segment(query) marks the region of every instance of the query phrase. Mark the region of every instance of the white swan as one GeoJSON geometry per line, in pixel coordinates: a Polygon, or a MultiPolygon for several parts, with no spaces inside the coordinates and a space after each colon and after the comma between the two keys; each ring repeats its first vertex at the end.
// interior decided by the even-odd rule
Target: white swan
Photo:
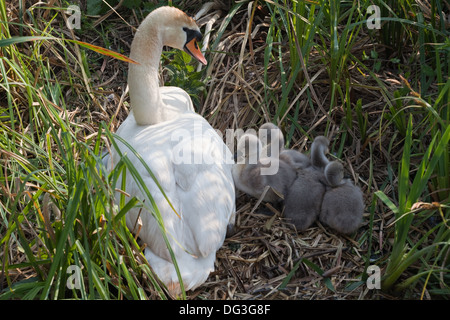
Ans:
{"type": "MultiPolygon", "coordinates": [[[[234,224],[235,202],[235,191],[231,170],[233,161],[231,153],[222,140],[204,118],[194,112],[193,106],[188,94],[182,89],[174,87],[159,87],[158,68],[163,47],[167,45],[187,52],[204,64],[207,64],[196,43],[201,39],[201,34],[194,20],[178,9],[171,7],[160,7],[149,14],[140,25],[132,42],[130,58],[138,63],[129,65],[128,85],[132,111],[117,131],[117,135],[124,139],[140,154],[155,176],[176,211],[176,214],[152,178],[142,164],[124,144],[118,142],[121,153],[126,153],[138,171],[146,186],[149,190],[162,216],[169,241],[179,267],[185,290],[193,289],[204,283],[214,266],[216,252],[223,244],[228,224],[234,224]]],[[[128,228],[132,231],[139,216],[143,223],[138,236],[146,244],[145,255],[152,268],[172,295],[179,295],[181,291],[177,274],[157,223],[150,211],[134,208],[127,213],[126,219],[128,228]]],[[[149,209],[150,202],[132,177],[127,172],[126,193],[141,199],[149,209]]],[[[120,158],[117,152],[112,153],[112,163],[117,164],[120,158]]]]}

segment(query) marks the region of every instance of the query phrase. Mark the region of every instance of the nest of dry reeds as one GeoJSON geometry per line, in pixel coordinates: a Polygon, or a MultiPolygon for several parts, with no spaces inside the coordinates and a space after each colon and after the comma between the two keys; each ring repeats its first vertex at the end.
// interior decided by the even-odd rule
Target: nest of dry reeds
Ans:
{"type": "MultiPolygon", "coordinates": [[[[382,255],[386,250],[393,231],[388,227],[394,219],[392,212],[383,210],[375,204],[373,224],[369,229],[370,211],[366,209],[363,226],[351,236],[344,236],[327,229],[318,222],[301,234],[275,209],[238,191],[236,233],[226,239],[224,245],[217,253],[216,270],[200,288],[188,293],[188,298],[219,299],[365,299],[388,295],[367,288],[363,281],[369,251],[382,255]],[[263,214],[268,208],[274,215],[263,214]]],[[[253,9],[252,3],[245,4],[227,21],[231,3],[217,2],[197,20],[203,31],[209,23],[212,28],[209,41],[210,46],[219,37],[218,30],[223,31],[215,51],[207,53],[209,64],[206,70],[206,93],[197,109],[217,130],[258,128],[264,122],[271,121],[277,105],[264,99],[265,89],[281,96],[280,68],[275,62],[264,66],[264,52],[269,14],[262,8],[253,9]],[[266,69],[271,88],[265,88],[263,76],[266,69]]],[[[129,112],[126,75],[127,64],[105,56],[99,66],[92,66],[91,77],[93,84],[91,94],[97,104],[90,110],[83,109],[84,102],[76,99],[78,93],[66,92],[67,104],[73,106],[71,116],[81,123],[88,118],[93,119],[85,128],[89,135],[97,131],[96,123],[108,122],[114,132],[129,112]]],[[[326,68],[317,57],[318,53],[313,51],[306,69],[307,84],[313,91],[314,108],[308,103],[308,99],[300,86],[288,100],[299,102],[298,124],[307,130],[302,133],[296,129],[292,136],[291,147],[307,153],[314,136],[323,134],[329,125],[330,139],[340,130],[344,112],[342,102],[331,110],[326,110],[330,104],[330,85],[326,68]]],[[[362,190],[367,208],[378,186],[386,181],[387,164],[401,158],[401,146],[394,145],[387,151],[392,133],[387,127],[381,135],[371,136],[371,144],[377,147],[372,150],[368,147],[369,140],[361,141],[356,131],[347,131],[353,138],[351,144],[346,144],[340,160],[344,163],[347,173],[362,190]]],[[[104,16],[91,18],[96,26],[107,23],[109,27],[106,35],[110,49],[122,48],[123,54],[127,55],[135,30],[140,21],[136,12],[121,13],[120,5],[104,16]]],[[[348,70],[354,84],[350,93],[352,100],[362,99],[370,127],[380,127],[380,117],[385,107],[387,98],[376,90],[377,84],[373,78],[367,77],[356,67],[348,70]]],[[[393,90],[402,87],[401,79],[388,71],[381,71],[378,79],[393,90]]],[[[362,31],[352,53],[357,56],[372,45],[362,31]]],[[[105,46],[103,39],[96,34],[78,35],[80,40],[100,46],[105,46]]],[[[198,1],[184,1],[185,8],[198,8],[198,1]]],[[[288,121],[280,121],[279,125],[286,131],[292,126],[288,121]]],[[[289,51],[286,46],[284,62],[289,61],[289,51]]],[[[163,80],[169,76],[163,71],[163,80]]],[[[193,16],[198,12],[187,12],[193,16]]],[[[58,66],[58,58],[53,62],[58,66]]],[[[283,114],[281,120],[286,120],[283,114]]]]}
{"type": "MultiPolygon", "coordinates": [[[[269,205],[238,191],[236,233],[227,239],[222,247],[217,253],[216,270],[200,288],[188,293],[188,299],[356,299],[373,298],[382,294],[374,290],[369,290],[362,280],[367,265],[363,256],[367,256],[368,248],[367,240],[361,246],[359,240],[372,235],[368,235],[369,211],[365,213],[364,223],[358,231],[351,236],[339,235],[317,223],[304,232],[298,233],[293,225],[283,219],[282,214],[269,205]],[[273,211],[273,216],[262,213],[268,209],[273,211]]],[[[207,91],[198,110],[217,130],[258,128],[262,123],[274,120],[269,117],[277,105],[266,105],[264,99],[264,51],[268,16],[257,8],[255,16],[251,17],[251,7],[243,6],[230,21],[222,35],[215,52],[208,52],[209,64],[207,68],[207,91]]],[[[338,107],[328,113],[323,106],[329,105],[330,87],[325,66],[313,56],[307,68],[310,78],[315,79],[309,84],[314,88],[320,108],[311,109],[305,96],[291,96],[291,100],[300,100],[301,108],[298,118],[302,126],[307,128],[308,136],[295,132],[290,146],[308,153],[312,140],[307,138],[324,133],[327,122],[332,123],[332,132],[338,130],[345,111],[338,107]]],[[[374,186],[368,189],[369,152],[355,134],[352,144],[345,147],[343,161],[346,165],[347,172],[364,192],[366,203],[371,200],[374,186]]],[[[117,84],[111,93],[115,98],[105,108],[109,116],[116,116],[113,126],[117,128],[127,114],[127,107],[122,102],[128,99],[124,97],[126,82],[125,74],[118,71],[124,67],[122,63],[110,61],[102,71],[100,82],[108,82],[108,77],[114,77],[111,82],[117,84]]],[[[375,120],[385,107],[384,97],[374,90],[376,83],[372,83],[356,69],[348,70],[360,87],[352,92],[354,99],[362,98],[365,105],[372,110],[372,115],[375,120]]],[[[216,3],[207,14],[198,19],[202,31],[208,23],[212,24],[213,31],[217,31],[225,22],[230,8],[216,3]]],[[[381,243],[387,236],[383,228],[394,217],[387,213],[376,217],[372,231],[381,243]]],[[[379,141],[380,149],[375,152],[377,167],[376,174],[386,175],[385,167],[390,155],[384,150],[383,141],[379,141]]],[[[281,91],[279,68],[273,62],[267,70],[273,92],[281,91]]],[[[123,26],[115,31],[111,40],[131,44],[133,30],[123,26]]],[[[400,81],[387,72],[383,80],[394,89],[401,85],[400,81]]],[[[355,50],[367,49],[367,39],[362,38],[355,50]]],[[[215,41],[218,32],[211,32],[209,44],[215,41]]],[[[133,19],[130,24],[136,27],[140,22],[133,19]]],[[[280,122],[281,127],[286,130],[286,122],[280,122]]],[[[378,139],[389,141],[387,135],[378,139]]],[[[286,51],[286,62],[290,53],[286,51]]],[[[197,12],[188,12],[194,16],[197,12]]],[[[376,119],[372,124],[377,126],[376,119]]]]}

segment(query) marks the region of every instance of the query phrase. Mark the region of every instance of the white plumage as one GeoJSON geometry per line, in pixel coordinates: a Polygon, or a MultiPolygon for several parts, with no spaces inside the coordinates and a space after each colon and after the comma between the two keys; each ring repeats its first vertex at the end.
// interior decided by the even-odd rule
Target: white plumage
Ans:
{"type": "MultiPolygon", "coordinates": [[[[127,155],[138,171],[146,186],[150,192],[163,219],[166,232],[178,264],[185,289],[193,289],[203,283],[214,268],[216,251],[220,248],[224,241],[228,224],[234,224],[235,202],[235,190],[231,172],[232,164],[232,156],[221,138],[204,118],[194,112],[190,98],[184,90],[174,87],[159,87],[157,69],[163,44],[184,50],[193,33],[198,37],[199,31],[194,21],[178,9],[166,7],[162,7],[152,12],[142,23],[134,39],[130,57],[140,65],[130,65],[129,81],[132,112],[117,130],[117,134],[137,151],[151,170],[177,213],[173,210],[155,182],[142,164],[125,145],[117,141],[122,153],[127,155]]],[[[158,225],[151,212],[134,207],[126,216],[127,225],[132,231],[139,215],[143,223],[138,237],[147,244],[145,255],[156,274],[166,285],[171,293],[175,295],[180,293],[178,277],[158,225]]],[[[144,201],[147,207],[151,207],[149,201],[131,176],[127,173],[126,192],[144,201]]],[[[112,152],[112,163],[117,164],[120,159],[118,153],[112,152]]],[[[205,63],[203,56],[197,52],[189,52],[196,58],[205,63]]]]}

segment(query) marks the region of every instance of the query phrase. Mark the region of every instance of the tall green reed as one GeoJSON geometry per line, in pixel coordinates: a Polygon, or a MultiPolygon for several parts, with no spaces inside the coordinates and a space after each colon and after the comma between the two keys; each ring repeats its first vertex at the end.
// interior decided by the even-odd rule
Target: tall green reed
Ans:
{"type": "Polygon", "coordinates": [[[448,294],[449,290],[441,276],[448,273],[448,266],[445,261],[450,241],[448,222],[449,216],[448,200],[449,178],[449,154],[448,150],[449,130],[448,126],[450,97],[450,80],[445,80],[449,70],[448,50],[444,49],[450,33],[444,27],[442,16],[442,8],[440,3],[431,0],[431,15],[426,16],[419,6],[410,1],[399,2],[379,1],[382,11],[382,20],[386,19],[380,30],[380,39],[391,54],[408,47],[418,50],[418,55],[410,55],[408,62],[418,66],[405,74],[408,78],[404,80],[407,96],[401,96],[399,92],[394,93],[395,99],[389,109],[391,113],[385,115],[386,119],[393,122],[398,130],[405,138],[402,161],[399,165],[398,198],[397,206],[380,191],[376,194],[396,215],[394,243],[382,284],[385,290],[394,288],[398,291],[416,285],[420,279],[424,291],[427,285],[440,288],[440,294],[448,294]],[[410,236],[417,221],[423,221],[423,211],[430,217],[435,216],[440,222],[417,240],[410,236]],[[419,272],[398,283],[407,268],[414,264],[419,265],[419,272]],[[424,201],[436,204],[415,209],[413,205],[424,201]],[[424,157],[418,165],[413,165],[410,159],[416,156],[424,157]],[[416,173],[413,180],[410,172],[416,173]],[[425,141],[430,141],[426,147],[425,141]]]}
{"type": "MultiPolygon", "coordinates": [[[[448,162],[449,81],[446,77],[450,70],[448,55],[448,32],[444,26],[441,4],[431,0],[431,15],[424,13],[419,6],[412,1],[375,1],[381,9],[381,29],[368,31],[366,27],[368,20],[367,7],[375,3],[371,1],[317,1],[312,5],[308,0],[292,3],[269,0],[266,4],[271,14],[264,60],[266,66],[274,62],[279,66],[282,92],[281,97],[269,89],[267,67],[265,72],[266,90],[266,104],[276,104],[274,119],[288,119],[293,123],[288,133],[292,136],[295,128],[303,133],[307,131],[298,124],[298,103],[291,113],[284,117],[290,106],[289,99],[297,95],[292,91],[307,84],[300,65],[299,47],[306,63],[311,49],[316,49],[329,75],[330,87],[330,109],[344,103],[345,117],[345,126],[341,133],[342,137],[350,137],[349,130],[355,132],[362,143],[368,143],[381,136],[393,125],[395,131],[391,143],[396,139],[405,139],[402,159],[398,166],[398,189],[393,192],[398,201],[396,206],[382,190],[375,193],[396,216],[394,243],[383,282],[383,289],[404,288],[426,277],[429,285],[433,279],[435,284],[443,285],[435,275],[445,268],[445,260],[449,239],[447,230],[448,210],[449,169],[448,162]],[[401,64],[399,72],[406,78],[404,89],[391,93],[376,73],[364,64],[353,50],[361,34],[365,35],[385,46],[389,59],[384,58],[384,64],[389,63],[391,56],[402,58],[400,49],[410,48],[419,53],[403,55],[409,60],[403,62],[419,66],[414,69],[401,64]],[[360,99],[354,105],[350,98],[350,88],[355,85],[348,71],[349,66],[358,66],[380,86],[372,88],[379,91],[388,103],[377,130],[372,126],[360,99]],[[416,244],[412,242],[417,210],[410,210],[413,204],[422,200],[437,201],[441,204],[427,211],[428,216],[437,215],[442,216],[442,221],[420,239],[416,244]],[[418,264],[421,271],[400,284],[396,283],[413,264],[418,264]],[[413,155],[423,155],[424,159],[417,166],[409,161],[413,155]],[[287,44],[290,54],[286,55],[282,48],[287,44]],[[416,173],[411,181],[410,172],[416,173]]],[[[309,88],[304,95],[311,107],[316,104],[309,88]]],[[[419,213],[417,218],[424,219],[419,213]]]]}
{"type": "Polygon", "coordinates": [[[111,172],[106,171],[101,160],[101,155],[106,137],[114,144],[115,138],[104,124],[99,126],[100,131],[92,134],[71,117],[78,112],[66,104],[67,91],[78,92],[88,104],[93,102],[90,88],[86,87],[86,82],[72,69],[74,65],[84,65],[74,53],[79,45],[110,55],[115,54],[80,42],[61,41],[61,35],[46,27],[42,28],[42,21],[36,19],[33,25],[22,25],[23,30],[34,35],[10,38],[4,0],[0,2],[2,37],[0,41],[0,88],[6,103],[0,110],[0,160],[2,164],[0,175],[0,228],[1,272],[0,283],[8,286],[0,288],[0,299],[62,299],[147,299],[149,294],[165,299],[166,295],[161,285],[152,271],[133,235],[125,225],[125,215],[133,207],[139,207],[154,213],[164,235],[164,225],[148,191],[144,193],[150,202],[135,197],[125,199],[124,192],[120,206],[115,195],[127,176],[135,177],[138,185],[145,189],[134,166],[124,155],[111,172]],[[58,69],[53,66],[47,56],[49,51],[64,59],[71,82],[61,82],[55,75],[58,69]],[[72,270],[79,270],[76,279],[82,288],[71,288],[70,283],[74,281],[72,270]],[[15,270],[32,276],[17,279],[15,270]]]}
{"type": "MultiPolygon", "coordinates": [[[[399,170],[398,205],[393,204],[381,190],[375,193],[395,214],[395,234],[394,243],[384,275],[382,285],[384,290],[391,289],[406,269],[425,255],[434,253],[433,257],[429,256],[427,261],[437,258],[445,265],[443,257],[450,244],[450,230],[448,225],[449,213],[448,206],[440,206],[431,209],[434,213],[445,212],[437,219],[443,219],[416,241],[409,237],[417,210],[412,210],[413,205],[421,200],[431,177],[436,172],[435,168],[448,151],[448,144],[450,137],[450,126],[442,134],[434,137],[423,155],[414,177],[410,177],[411,173],[411,153],[414,149],[413,142],[413,122],[410,116],[408,123],[402,160],[399,170]],[[431,244],[426,242],[434,234],[431,244]]],[[[418,277],[414,276],[403,281],[397,288],[403,288],[418,277]]],[[[439,272],[441,269],[430,269],[426,272],[439,272]]]]}

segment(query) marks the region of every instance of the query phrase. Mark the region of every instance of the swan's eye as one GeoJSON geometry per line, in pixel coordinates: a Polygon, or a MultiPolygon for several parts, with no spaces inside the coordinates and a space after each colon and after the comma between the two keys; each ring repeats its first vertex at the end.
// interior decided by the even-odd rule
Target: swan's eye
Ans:
{"type": "Polygon", "coordinates": [[[193,39],[197,39],[195,40],[200,41],[202,38],[202,34],[197,30],[190,29],[186,27],[183,27],[183,31],[186,32],[187,40],[186,38],[186,43],[190,42],[193,39]]]}

